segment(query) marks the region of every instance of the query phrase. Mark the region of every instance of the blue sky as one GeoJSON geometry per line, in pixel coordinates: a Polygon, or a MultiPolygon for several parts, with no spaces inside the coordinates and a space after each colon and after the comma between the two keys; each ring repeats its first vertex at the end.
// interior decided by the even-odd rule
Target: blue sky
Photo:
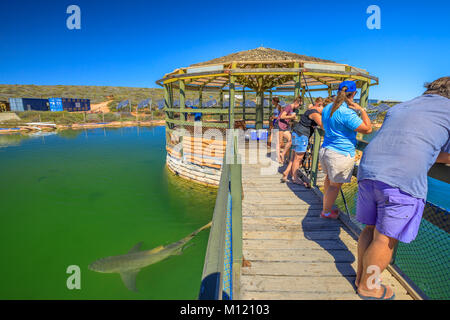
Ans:
{"type": "Polygon", "coordinates": [[[346,1],[264,1],[209,1],[93,0],[1,0],[0,5],[0,84],[75,85],[97,85],[147,87],[157,87],[155,81],[175,68],[219,57],[233,52],[251,49],[261,46],[323,58],[363,68],[380,78],[380,85],[371,89],[370,98],[407,100],[421,94],[424,82],[450,75],[450,1],[405,1],[350,0],[346,1]],[[75,4],[81,8],[81,30],[70,30],[66,28],[67,6],[75,4]],[[381,10],[381,30],[369,30],[366,26],[367,6],[377,4],[381,10]]]}

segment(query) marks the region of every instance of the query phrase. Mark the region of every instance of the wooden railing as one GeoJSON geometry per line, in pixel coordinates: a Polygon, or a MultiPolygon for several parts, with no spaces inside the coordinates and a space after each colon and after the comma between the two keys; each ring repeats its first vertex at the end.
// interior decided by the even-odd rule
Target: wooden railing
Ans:
{"type": "Polygon", "coordinates": [[[238,151],[237,136],[232,141],[232,154],[224,154],[221,177],[214,210],[211,229],[208,242],[203,271],[199,297],[200,300],[211,300],[236,299],[239,295],[239,281],[240,270],[242,263],[242,167],[238,151]]]}

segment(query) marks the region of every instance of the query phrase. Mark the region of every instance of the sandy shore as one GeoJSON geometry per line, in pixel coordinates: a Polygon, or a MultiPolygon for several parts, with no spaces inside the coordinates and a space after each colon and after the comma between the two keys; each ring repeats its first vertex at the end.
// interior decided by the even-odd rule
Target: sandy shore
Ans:
{"type": "Polygon", "coordinates": [[[110,127],[121,127],[144,126],[158,126],[165,125],[165,120],[153,120],[151,121],[117,121],[105,123],[87,123],[67,125],[56,125],[56,127],[42,126],[37,125],[29,126],[19,126],[15,128],[0,128],[0,134],[15,134],[19,133],[23,134],[32,133],[38,131],[42,131],[46,132],[58,130],[66,130],[70,129],[74,130],[85,129],[97,128],[110,127]]]}

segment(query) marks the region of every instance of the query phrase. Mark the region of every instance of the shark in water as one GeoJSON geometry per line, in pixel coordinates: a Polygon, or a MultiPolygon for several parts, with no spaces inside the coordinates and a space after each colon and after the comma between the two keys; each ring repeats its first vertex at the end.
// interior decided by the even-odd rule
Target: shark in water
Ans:
{"type": "Polygon", "coordinates": [[[172,255],[180,255],[185,245],[197,235],[201,231],[210,227],[212,223],[211,222],[176,242],[163,246],[159,246],[153,249],[144,251],[139,250],[143,242],[137,244],[126,254],[102,258],[90,264],[88,267],[91,270],[102,273],[119,273],[126,287],[130,290],[136,292],[136,277],[140,270],[145,267],[165,259],[172,255]]]}

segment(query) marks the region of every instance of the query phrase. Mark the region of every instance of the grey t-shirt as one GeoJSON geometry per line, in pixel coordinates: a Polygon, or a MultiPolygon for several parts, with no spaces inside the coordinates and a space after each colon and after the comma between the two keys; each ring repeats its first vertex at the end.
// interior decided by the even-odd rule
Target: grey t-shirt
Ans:
{"type": "Polygon", "coordinates": [[[383,125],[373,139],[365,149],[360,164],[358,172],[358,181],[365,179],[378,180],[418,198],[426,199],[427,191],[427,173],[441,151],[450,153],[450,99],[437,95],[431,95],[427,94],[397,105],[393,107],[387,112],[383,125]]]}

